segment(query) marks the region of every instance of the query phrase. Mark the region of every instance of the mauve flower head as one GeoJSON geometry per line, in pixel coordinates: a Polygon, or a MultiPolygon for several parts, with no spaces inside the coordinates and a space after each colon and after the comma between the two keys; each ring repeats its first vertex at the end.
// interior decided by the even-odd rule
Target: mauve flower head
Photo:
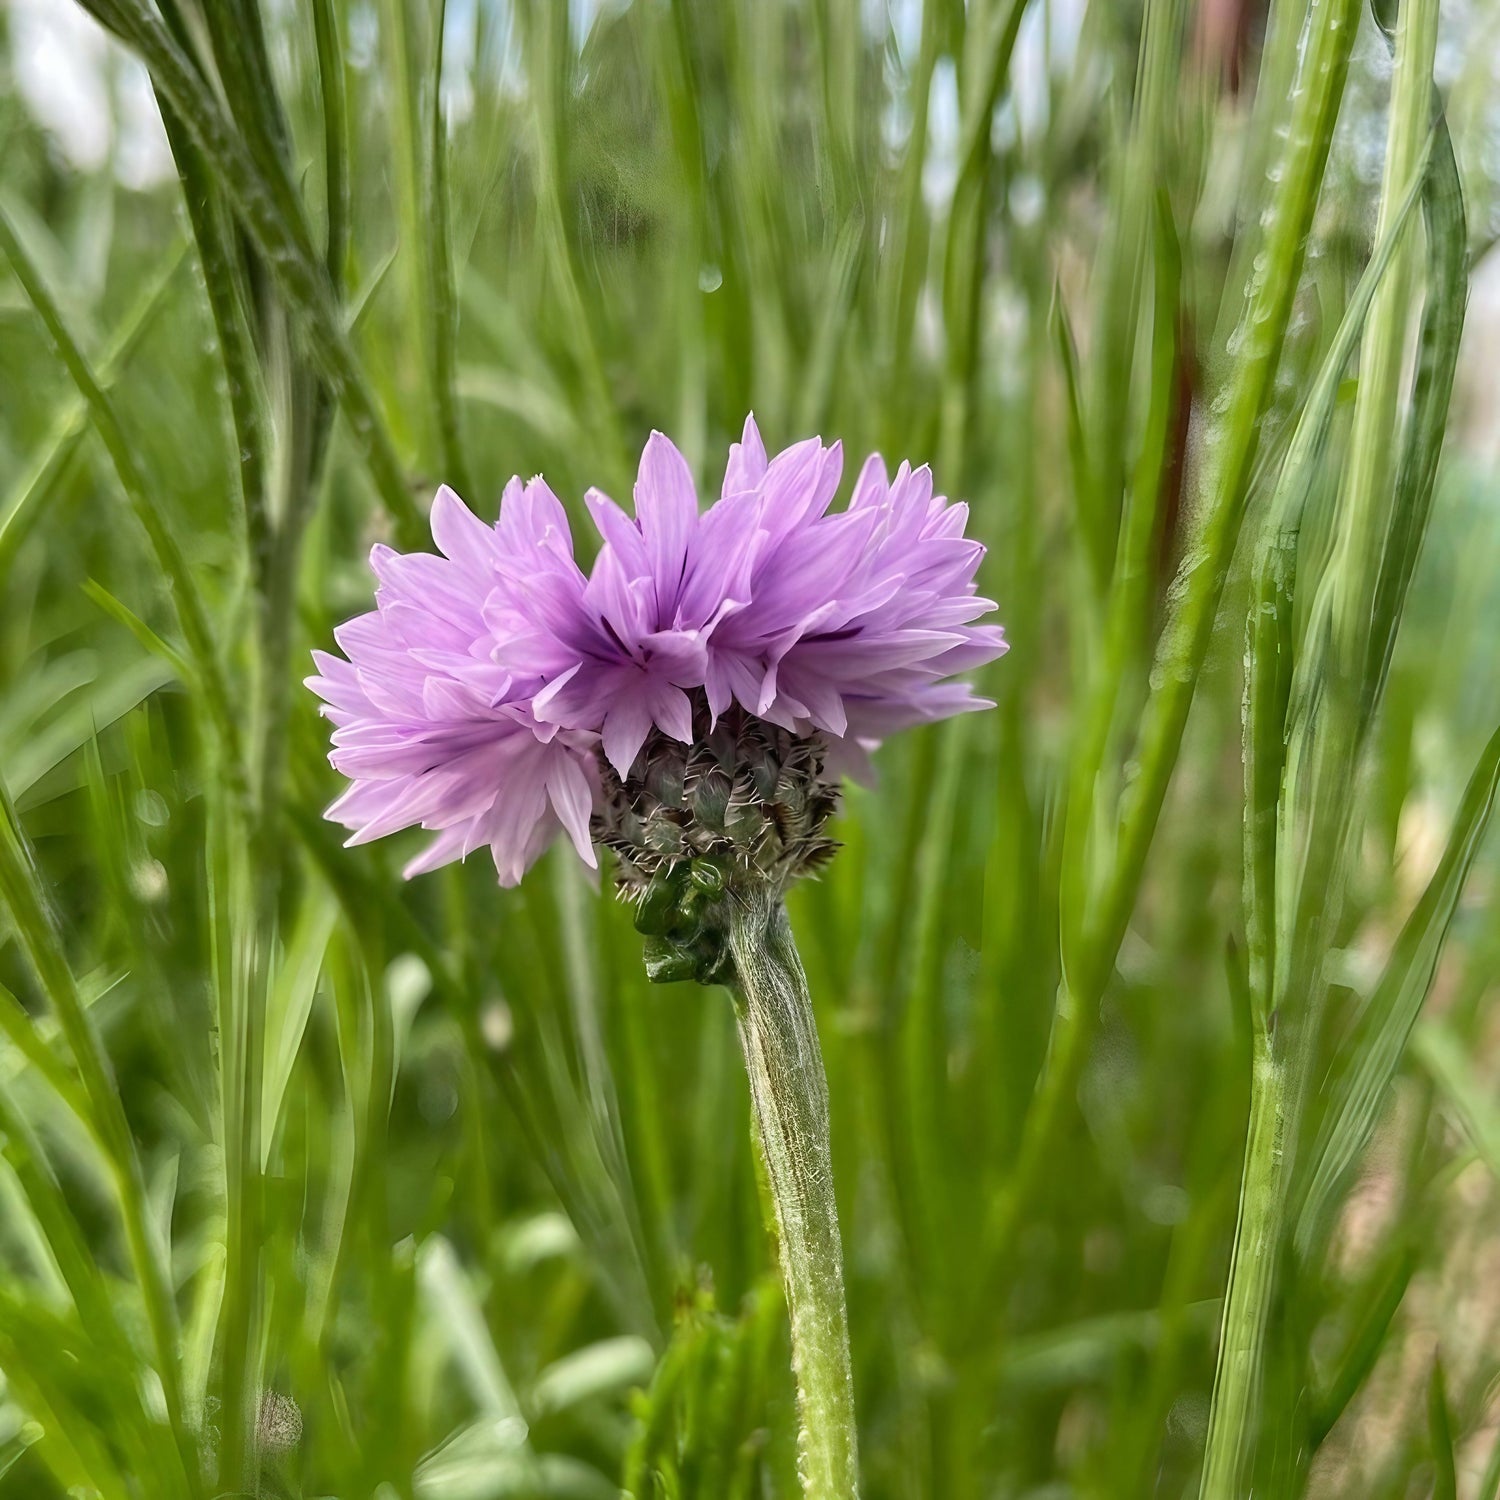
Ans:
{"type": "Polygon", "coordinates": [[[589,824],[600,795],[601,756],[625,786],[652,731],[686,745],[730,708],[819,743],[831,767],[858,770],[868,750],[895,729],[989,706],[954,676],[993,660],[1007,649],[1001,628],[976,622],[995,607],[974,586],[983,548],[963,535],[968,510],[934,494],[930,471],[902,464],[892,478],[877,454],[863,465],[847,509],[831,510],[842,471],[842,449],[810,438],[769,459],[752,418],[731,451],[720,498],[703,509],[687,463],[669,439],[653,432],[641,458],[631,515],[598,490],[585,496],[601,545],[587,575],[576,562],[565,510],[541,478],[508,484],[493,528],[481,521],[445,486],[434,501],[431,528],[441,556],[375,549],[376,609],[335,632],[346,658],[315,652],[319,675],[309,679],[335,726],[330,761],[353,783],[327,814],[352,830],[353,844],[418,824],[438,835],[405,873],[423,872],[489,844],[502,884],[514,884],[561,829],[593,866],[589,824]]]}
{"type": "Polygon", "coordinates": [[[972,623],[996,606],[976,593],[975,576],[985,548],[963,536],[968,509],[933,493],[931,471],[902,464],[891,481],[878,453],[865,462],[846,511],[828,513],[841,472],[841,451],[808,439],[768,461],[752,416],[731,455],[725,490],[756,495],[758,510],[744,528],[757,534],[748,603],[728,613],[709,643],[707,685],[710,707],[720,712],[731,694],[747,711],[797,732],[823,731],[843,765],[858,765],[857,747],[868,751],[893,730],[990,705],[951,676],[991,661],[1007,649],[1002,628],[972,623]]]}
{"type": "Polygon", "coordinates": [[[444,555],[401,554],[379,545],[372,553],[377,609],[341,625],[334,637],[348,659],[315,651],[318,674],[306,682],[324,701],[323,713],[334,725],[330,763],[352,783],[326,816],[352,830],[351,846],[418,824],[438,835],[405,869],[406,876],[422,873],[489,845],[501,883],[513,886],[562,828],[587,864],[596,864],[588,828],[598,786],[593,736],[560,730],[535,718],[529,692],[546,677],[552,638],[512,621],[509,600],[522,592],[516,577],[531,569],[526,593],[538,617],[551,608],[564,620],[572,574],[583,591],[561,506],[540,481],[508,487],[496,527],[479,522],[447,486],[439,491],[432,509],[432,531],[444,555]]]}
{"type": "Polygon", "coordinates": [[[603,542],[572,619],[557,635],[571,658],[534,696],[538,718],[569,728],[599,732],[604,756],[625,776],[653,726],[686,743],[692,738],[692,706],[687,690],[704,684],[708,639],[725,616],[746,604],[757,539],[737,523],[733,506],[701,512],[691,473],[679,450],[660,433],[652,433],[643,453],[634,490],[634,519],[601,491],[591,490],[584,498],[603,542]]]}

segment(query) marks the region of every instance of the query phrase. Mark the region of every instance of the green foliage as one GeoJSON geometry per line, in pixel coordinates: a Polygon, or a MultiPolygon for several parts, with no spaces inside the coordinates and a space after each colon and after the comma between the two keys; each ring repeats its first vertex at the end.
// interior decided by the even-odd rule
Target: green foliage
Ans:
{"type": "Polygon", "coordinates": [[[648,985],[632,914],[559,851],[513,892],[481,861],[402,884],[406,839],[348,851],[319,814],[336,791],[302,663],[369,600],[368,544],[426,545],[425,503],[443,478],[488,517],[508,476],[543,471],[578,516],[589,483],[625,497],[646,432],[670,430],[709,489],[749,407],[776,445],[811,432],[935,465],[940,489],[966,498],[1014,649],[982,682],[997,708],[884,747],[877,788],[846,787],[835,860],[789,898],[825,1054],[867,1497],[1500,1494],[1492,1243],[1500,1215],[1493,1006],[1500,942],[1490,816],[1500,764],[1496,489],[1479,449],[1489,377],[1459,358],[1473,251],[1492,237],[1482,108],[1492,43],[1429,3],[1274,0],[1262,35],[1223,35],[1183,0],[1118,3],[456,0],[86,0],[116,71],[132,53],[154,84],[176,179],[127,188],[115,157],[75,167],[27,111],[22,6],[0,19],[0,923],[0,1497],[694,1497],[795,1496],[796,1414],[775,1248],[766,1242],[732,1002],[722,990],[648,985]],[[1364,169],[1363,139],[1387,143],[1379,182],[1364,169]]]}

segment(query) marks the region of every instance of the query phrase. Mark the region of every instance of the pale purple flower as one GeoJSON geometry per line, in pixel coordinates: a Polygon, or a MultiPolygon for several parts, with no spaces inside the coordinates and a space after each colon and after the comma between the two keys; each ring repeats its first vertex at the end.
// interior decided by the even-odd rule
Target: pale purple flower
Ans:
{"type": "Polygon", "coordinates": [[[319,675],[308,679],[335,727],[330,762],[353,783],[326,815],[354,831],[348,843],[359,844],[414,825],[438,835],[405,869],[410,877],[489,845],[501,883],[513,886],[561,828],[587,864],[596,864],[588,827],[598,784],[592,737],[538,722],[525,689],[544,674],[522,649],[520,632],[505,638],[517,659],[501,659],[500,638],[485,615],[507,598],[507,574],[526,557],[537,570],[539,598],[566,574],[572,551],[560,507],[542,485],[524,491],[513,485],[494,530],[478,521],[449,488],[440,489],[432,510],[433,533],[445,555],[401,554],[376,547],[370,561],[378,579],[377,610],[347,622],[334,633],[347,658],[314,652],[319,675]],[[520,530],[507,508],[539,525],[509,539],[521,549],[507,552],[503,540],[520,530]]]}
{"type": "MultiPolygon", "coordinates": [[[[634,493],[634,520],[598,489],[584,497],[603,543],[570,628],[562,633],[573,659],[535,695],[538,717],[570,728],[598,730],[605,756],[624,777],[653,726],[685,743],[692,739],[692,709],[687,690],[704,684],[707,642],[718,622],[745,603],[757,547],[755,534],[736,523],[739,511],[723,502],[701,514],[690,469],[670,439],[653,432],[642,455],[634,493]]],[[[748,516],[756,508],[748,502],[742,508],[748,516]]]]}
{"type": "Polygon", "coordinates": [[[963,536],[968,510],[934,494],[930,471],[902,465],[892,479],[877,455],[865,462],[847,509],[831,510],[842,470],[842,449],[810,438],[769,459],[752,418],[730,452],[721,497],[702,510],[687,462],[666,437],[653,433],[641,458],[632,517],[599,491],[585,497],[602,544],[588,575],[576,564],[565,509],[541,479],[508,484],[494,528],[482,522],[445,486],[434,501],[431,527],[442,556],[374,549],[377,608],[335,632],[347,659],[316,652],[319,675],[309,679],[335,726],[331,762],[353,783],[327,814],[353,830],[353,844],[418,824],[438,835],[406,872],[428,870],[489,844],[502,882],[512,885],[561,829],[591,865],[589,821],[598,797],[600,754],[626,780],[652,728],[687,744],[693,739],[695,700],[713,720],[734,704],[797,735],[822,735],[832,764],[852,771],[882,737],[902,727],[988,706],[954,676],[992,660],[1007,649],[1000,627],[975,623],[995,606],[977,594],[975,576],[984,548],[963,536]]]}
{"type": "Polygon", "coordinates": [[[757,494],[760,508],[743,526],[757,535],[749,602],[727,614],[710,639],[706,682],[710,707],[720,713],[732,697],[754,714],[803,733],[811,729],[871,746],[894,729],[988,706],[965,686],[943,680],[999,657],[1007,649],[1002,628],[971,623],[996,606],[976,593],[975,575],[985,549],[962,535],[968,509],[933,494],[930,470],[902,465],[892,482],[878,454],[866,460],[847,511],[828,513],[841,471],[841,451],[808,439],[768,461],[752,417],[739,444],[732,447],[725,489],[757,494]]]}

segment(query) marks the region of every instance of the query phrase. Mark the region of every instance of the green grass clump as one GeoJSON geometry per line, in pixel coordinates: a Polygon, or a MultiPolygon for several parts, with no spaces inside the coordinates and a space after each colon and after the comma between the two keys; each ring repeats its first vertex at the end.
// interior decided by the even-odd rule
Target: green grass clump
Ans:
{"type": "Polygon", "coordinates": [[[122,147],[80,166],[35,117],[38,6],[0,14],[0,1498],[273,1497],[794,1497],[797,1423],[776,1254],[766,1240],[731,1003],[721,991],[647,984],[631,917],[558,852],[513,892],[481,860],[403,885],[404,840],[346,852],[320,812],[336,791],[304,664],[370,596],[369,543],[426,546],[425,504],[441,479],[490,516],[506,477],[542,472],[573,507],[589,483],[624,495],[647,430],[671,431],[708,486],[749,408],[776,446],[811,432],[935,465],[939,488],[967,499],[1014,650],[984,677],[996,710],[910,735],[879,753],[879,787],[847,789],[835,862],[791,899],[828,1068],[865,1495],[876,1498],[1499,1495],[1495,1008],[1500,908],[1486,830],[1500,772],[1500,511],[1481,445],[1491,378],[1459,343],[1491,233],[1492,20],[1425,1],[1275,0],[1268,6],[994,0],[648,0],[593,6],[534,0],[83,0],[90,22],[55,1],[122,143],[132,89],[150,79],[175,172],[128,187],[122,147]]]}

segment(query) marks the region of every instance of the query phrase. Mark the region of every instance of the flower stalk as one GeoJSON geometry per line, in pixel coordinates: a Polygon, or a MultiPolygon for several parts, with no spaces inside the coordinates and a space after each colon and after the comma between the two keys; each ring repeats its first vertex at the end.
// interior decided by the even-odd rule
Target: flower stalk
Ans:
{"type": "Polygon", "coordinates": [[[752,1106],[775,1214],[775,1228],[790,1319],[792,1358],[797,1385],[799,1418],[799,1468],[804,1494],[811,1500],[850,1500],[858,1494],[857,1444],[840,1237],[832,1174],[827,1083],[806,979],[782,901],[768,889],[734,901],[727,929],[733,974],[730,983],[750,1085],[752,1106]]]}

